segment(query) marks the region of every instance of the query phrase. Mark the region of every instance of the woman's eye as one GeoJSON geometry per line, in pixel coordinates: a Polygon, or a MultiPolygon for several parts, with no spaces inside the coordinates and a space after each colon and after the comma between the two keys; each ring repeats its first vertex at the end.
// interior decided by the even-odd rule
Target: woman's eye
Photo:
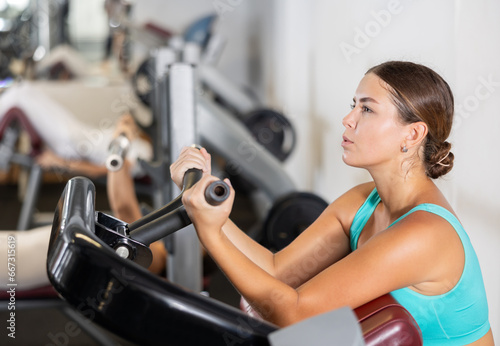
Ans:
{"type": "Polygon", "coordinates": [[[354,104],[350,104],[350,108],[353,109],[355,108],[355,104],[353,103],[354,104]]]}
{"type": "Polygon", "coordinates": [[[362,107],[363,112],[367,112],[371,113],[373,111],[371,109],[365,106],[362,107]]]}

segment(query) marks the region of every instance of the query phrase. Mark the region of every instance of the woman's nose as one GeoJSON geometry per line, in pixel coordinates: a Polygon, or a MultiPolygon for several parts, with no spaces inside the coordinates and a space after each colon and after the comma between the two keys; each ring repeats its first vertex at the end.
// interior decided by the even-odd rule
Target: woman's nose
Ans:
{"type": "Polygon", "coordinates": [[[354,113],[354,109],[353,109],[343,118],[342,123],[344,127],[348,128],[355,128],[356,123],[355,120],[354,113]]]}

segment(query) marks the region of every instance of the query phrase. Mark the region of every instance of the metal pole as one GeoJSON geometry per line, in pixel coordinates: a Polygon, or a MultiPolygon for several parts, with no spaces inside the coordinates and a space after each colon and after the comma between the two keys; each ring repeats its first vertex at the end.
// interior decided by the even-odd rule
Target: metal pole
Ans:
{"type": "MultiPolygon", "coordinates": [[[[195,69],[193,65],[185,62],[171,64],[168,74],[168,91],[169,129],[170,157],[175,160],[183,147],[198,143],[196,119],[195,74],[195,69]]],[[[202,290],[202,268],[201,247],[194,227],[191,225],[172,235],[173,239],[171,252],[168,261],[168,274],[169,280],[182,286],[198,292],[202,290]]],[[[173,182],[171,182],[172,200],[180,192],[173,182]]]]}

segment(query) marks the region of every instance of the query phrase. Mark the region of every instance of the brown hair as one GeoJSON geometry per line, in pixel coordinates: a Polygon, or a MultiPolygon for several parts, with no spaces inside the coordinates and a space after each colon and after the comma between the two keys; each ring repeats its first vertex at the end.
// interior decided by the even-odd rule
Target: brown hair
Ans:
{"type": "Polygon", "coordinates": [[[434,71],[425,66],[409,62],[397,61],[389,61],[376,66],[368,70],[367,73],[374,73],[389,86],[389,91],[403,123],[408,124],[418,122],[425,122],[429,128],[424,144],[424,155],[423,159],[427,175],[431,178],[435,179],[449,172],[453,168],[454,155],[450,152],[451,144],[446,141],[451,131],[454,111],[454,100],[452,92],[446,81],[434,71]]]}

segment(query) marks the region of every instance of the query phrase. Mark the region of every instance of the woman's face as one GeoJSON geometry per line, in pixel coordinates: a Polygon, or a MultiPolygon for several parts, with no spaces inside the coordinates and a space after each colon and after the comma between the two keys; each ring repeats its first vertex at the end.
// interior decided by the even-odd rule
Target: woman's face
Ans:
{"type": "Polygon", "coordinates": [[[373,73],[367,73],[360,82],[353,99],[352,110],[342,121],[345,128],[342,144],[344,150],[343,160],[346,164],[357,167],[370,168],[382,164],[391,162],[399,164],[401,156],[401,149],[404,144],[405,132],[405,126],[398,119],[397,109],[391,100],[389,92],[384,86],[385,82],[373,73]]]}

